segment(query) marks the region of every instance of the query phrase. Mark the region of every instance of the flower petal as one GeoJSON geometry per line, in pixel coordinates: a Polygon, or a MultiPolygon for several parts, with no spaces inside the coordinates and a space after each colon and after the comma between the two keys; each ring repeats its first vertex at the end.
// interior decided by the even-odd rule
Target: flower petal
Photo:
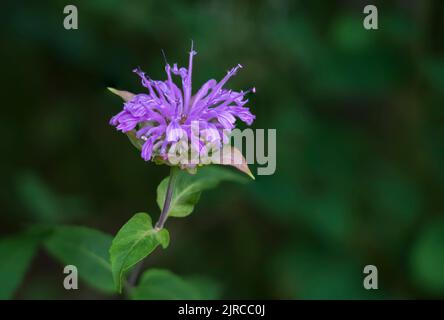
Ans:
{"type": "Polygon", "coordinates": [[[184,135],[184,131],[181,126],[176,122],[178,121],[172,121],[168,126],[166,130],[166,140],[169,142],[174,142],[180,140],[184,135]]]}

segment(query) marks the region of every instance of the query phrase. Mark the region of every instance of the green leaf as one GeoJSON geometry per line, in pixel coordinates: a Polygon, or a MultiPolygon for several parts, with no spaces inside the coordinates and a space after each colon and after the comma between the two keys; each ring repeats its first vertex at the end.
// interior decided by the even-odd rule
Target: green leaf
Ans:
{"type": "Polygon", "coordinates": [[[59,213],[60,205],[58,197],[53,192],[37,175],[29,172],[23,172],[16,177],[17,191],[19,202],[24,208],[24,212],[31,217],[33,221],[45,222],[56,223],[60,217],[59,213]]]}
{"type": "Polygon", "coordinates": [[[81,197],[74,195],[62,195],[53,191],[42,178],[32,172],[25,172],[16,175],[16,190],[19,203],[23,206],[23,210],[24,218],[40,223],[45,223],[52,224],[81,216],[84,212],[88,212],[88,203],[81,197]]]}
{"type": "MultiPolygon", "coordinates": [[[[188,215],[192,212],[200,197],[202,191],[216,187],[220,182],[225,181],[246,182],[247,179],[231,171],[220,167],[208,166],[209,167],[200,168],[196,174],[193,175],[181,170],[178,174],[171,203],[169,215],[175,217],[184,217],[188,215]]],[[[162,211],[169,179],[167,176],[159,185],[157,189],[157,203],[162,211]]]]}
{"type": "Polygon", "coordinates": [[[15,291],[20,284],[25,274],[32,259],[33,258],[42,239],[42,233],[26,232],[21,234],[2,239],[0,241],[0,300],[11,299],[15,291]]]}
{"type": "Polygon", "coordinates": [[[110,250],[111,263],[114,282],[119,293],[122,289],[122,284],[126,272],[132,267],[151,253],[159,244],[165,249],[169,243],[169,232],[165,229],[158,230],[153,228],[150,216],[146,213],[137,213],[121,228],[112,242],[110,250]]]}
{"type": "Polygon", "coordinates": [[[150,269],[143,274],[139,284],[131,293],[131,298],[137,300],[196,300],[201,298],[201,296],[198,289],[194,287],[191,283],[183,279],[167,270],[157,269],[150,269]]]}
{"type": "Polygon", "coordinates": [[[199,275],[190,276],[184,279],[193,286],[199,293],[199,300],[211,300],[220,299],[222,289],[219,283],[216,282],[212,279],[205,276],[199,275]]]}
{"type": "Polygon", "coordinates": [[[112,240],[111,236],[100,231],[84,227],[76,226],[60,226],[55,228],[52,234],[45,242],[45,247],[51,255],[65,265],[75,265],[78,269],[79,275],[88,285],[106,293],[111,293],[115,292],[109,259],[109,250],[112,240]]]}
{"type": "Polygon", "coordinates": [[[440,220],[434,221],[428,225],[421,231],[419,236],[413,246],[410,258],[411,271],[412,271],[414,279],[418,286],[432,293],[439,294],[444,294],[444,257],[442,253],[444,245],[444,219],[441,218],[440,220]]]}

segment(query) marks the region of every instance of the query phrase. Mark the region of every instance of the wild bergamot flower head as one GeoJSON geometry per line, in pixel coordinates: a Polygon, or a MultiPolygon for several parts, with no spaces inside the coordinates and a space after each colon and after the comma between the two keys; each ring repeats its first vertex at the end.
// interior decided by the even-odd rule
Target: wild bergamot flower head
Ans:
{"type": "MultiPolygon", "coordinates": [[[[214,79],[208,80],[193,96],[192,84],[193,57],[197,54],[191,46],[188,68],[178,67],[176,63],[171,67],[167,62],[165,68],[167,79],[163,81],[150,79],[143,71],[138,68],[133,71],[141,78],[142,85],[147,89],[147,93],[132,94],[128,92],[120,95],[126,100],[122,111],[110,119],[110,124],[114,126],[119,130],[132,136],[141,147],[141,156],[146,161],[150,160],[172,164],[169,158],[172,150],[200,155],[208,153],[208,148],[220,147],[229,142],[229,135],[236,126],[236,117],[250,126],[255,118],[246,105],[248,101],[245,97],[250,91],[255,92],[255,88],[239,92],[223,88],[227,82],[243,66],[239,64],[227,72],[224,78],[218,82],[214,79]],[[179,77],[181,81],[181,89],[173,82],[173,75],[179,77]],[[194,135],[197,139],[188,139],[194,135]]],[[[197,164],[186,164],[187,169],[193,168],[197,164]]]]}

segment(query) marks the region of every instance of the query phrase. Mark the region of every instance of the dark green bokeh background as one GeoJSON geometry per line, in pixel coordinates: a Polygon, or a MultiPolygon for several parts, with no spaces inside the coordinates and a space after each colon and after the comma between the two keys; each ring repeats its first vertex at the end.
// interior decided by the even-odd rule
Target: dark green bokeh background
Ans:
{"type": "MultiPolygon", "coordinates": [[[[165,267],[180,275],[204,274],[218,282],[223,289],[223,298],[444,298],[444,139],[444,55],[444,3],[440,1],[376,1],[379,11],[379,31],[367,31],[362,27],[364,1],[135,1],[87,0],[83,1],[3,1],[0,9],[2,121],[0,126],[1,152],[0,235],[15,233],[32,223],[57,223],[87,225],[114,234],[135,212],[146,211],[156,218],[155,189],[169,169],[144,162],[126,138],[108,125],[109,118],[123,106],[120,100],[105,90],[108,85],[137,92],[144,90],[131,70],[139,65],[154,79],[164,79],[164,62],[160,49],[164,49],[170,62],[186,64],[191,38],[198,52],[193,73],[195,88],[209,78],[220,79],[230,67],[240,63],[245,67],[228,85],[236,90],[256,86],[257,94],[251,97],[251,109],[258,117],[252,128],[277,128],[277,170],[273,176],[261,176],[247,185],[225,184],[204,194],[194,213],[186,219],[170,219],[171,247],[166,251],[159,250],[147,260],[147,267],[165,267]],[[63,7],[71,3],[79,8],[79,30],[68,31],[63,28],[63,7]],[[370,263],[379,269],[379,290],[363,290],[363,268],[370,263]]],[[[16,298],[106,298],[83,284],[77,292],[62,290],[62,267],[42,251],[38,253],[16,298]]]]}

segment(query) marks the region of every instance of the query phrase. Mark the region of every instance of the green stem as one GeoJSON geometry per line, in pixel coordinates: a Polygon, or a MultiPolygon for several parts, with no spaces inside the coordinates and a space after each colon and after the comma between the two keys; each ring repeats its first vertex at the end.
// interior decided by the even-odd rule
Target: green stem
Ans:
{"type": "Polygon", "coordinates": [[[164,203],[162,211],[158,221],[157,222],[155,226],[156,230],[162,229],[165,223],[168,216],[171,202],[173,194],[175,182],[179,171],[179,168],[175,166],[172,166],[170,170],[170,174],[167,189],[164,203]]]}

